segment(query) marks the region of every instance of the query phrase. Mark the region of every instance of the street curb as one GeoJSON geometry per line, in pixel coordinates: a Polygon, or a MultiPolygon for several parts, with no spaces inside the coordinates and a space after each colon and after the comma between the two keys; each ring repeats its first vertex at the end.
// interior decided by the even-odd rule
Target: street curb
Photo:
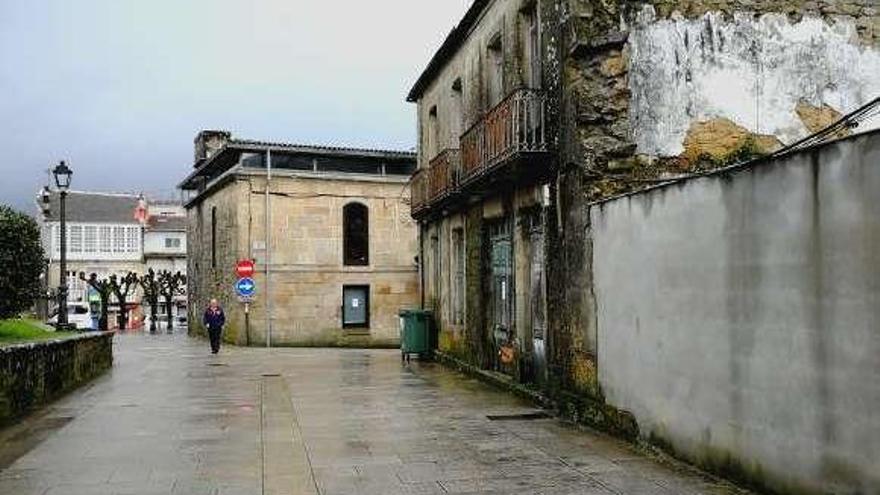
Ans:
{"type": "Polygon", "coordinates": [[[434,359],[439,363],[447,367],[476,378],[488,384],[509,392],[523,399],[527,400],[544,409],[553,410],[554,414],[558,411],[557,403],[548,397],[537,391],[521,384],[515,382],[507,376],[502,374],[481,369],[444,352],[435,349],[434,354],[434,359]]]}

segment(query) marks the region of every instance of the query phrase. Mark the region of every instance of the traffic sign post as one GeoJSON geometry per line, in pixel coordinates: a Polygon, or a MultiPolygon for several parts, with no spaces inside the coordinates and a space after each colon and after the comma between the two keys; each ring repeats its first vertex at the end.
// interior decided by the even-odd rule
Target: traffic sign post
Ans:
{"type": "Polygon", "coordinates": [[[235,272],[238,279],[234,287],[240,302],[244,304],[245,332],[247,345],[250,345],[250,324],[249,320],[250,306],[256,291],[256,284],[253,278],[256,270],[254,261],[250,259],[241,259],[236,263],[235,272]]]}

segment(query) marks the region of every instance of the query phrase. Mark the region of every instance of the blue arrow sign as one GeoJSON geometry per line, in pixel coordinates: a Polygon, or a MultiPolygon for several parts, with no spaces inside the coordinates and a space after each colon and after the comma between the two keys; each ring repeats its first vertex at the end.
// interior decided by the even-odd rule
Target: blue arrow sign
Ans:
{"type": "Polygon", "coordinates": [[[256,286],[255,281],[251,278],[242,278],[237,281],[235,285],[235,289],[238,295],[242,297],[252,297],[256,290],[256,286]]]}

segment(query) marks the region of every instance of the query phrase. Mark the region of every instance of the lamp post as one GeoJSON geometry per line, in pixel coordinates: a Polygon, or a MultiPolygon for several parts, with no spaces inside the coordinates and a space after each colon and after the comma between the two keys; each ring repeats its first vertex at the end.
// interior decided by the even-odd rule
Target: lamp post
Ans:
{"type": "Polygon", "coordinates": [[[59,192],[60,202],[60,274],[58,292],[58,309],[57,328],[65,331],[68,327],[67,300],[67,268],[66,263],[67,259],[66,220],[66,197],[71,181],[72,171],[63,160],[53,170],[54,179],[59,192]]]}

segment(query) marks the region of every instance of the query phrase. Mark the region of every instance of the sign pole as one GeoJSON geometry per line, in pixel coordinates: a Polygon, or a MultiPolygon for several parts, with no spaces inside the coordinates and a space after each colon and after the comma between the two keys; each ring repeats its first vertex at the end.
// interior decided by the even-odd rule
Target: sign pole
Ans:
{"type": "Polygon", "coordinates": [[[249,346],[250,342],[248,341],[250,340],[249,335],[249,302],[245,302],[244,305],[245,322],[246,336],[246,346],[249,346]]]}
{"type": "Polygon", "coordinates": [[[266,220],[265,232],[266,242],[266,260],[265,264],[266,274],[266,329],[266,347],[271,348],[272,318],[271,291],[271,227],[271,217],[270,186],[272,169],[271,156],[271,150],[267,148],[266,155],[266,169],[267,167],[265,196],[266,220]]]}

